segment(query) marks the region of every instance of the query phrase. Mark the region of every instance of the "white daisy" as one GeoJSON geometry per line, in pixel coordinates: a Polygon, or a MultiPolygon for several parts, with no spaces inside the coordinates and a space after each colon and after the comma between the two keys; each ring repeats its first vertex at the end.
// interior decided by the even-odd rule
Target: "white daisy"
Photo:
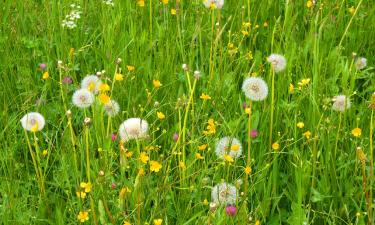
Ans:
{"type": "Polygon", "coordinates": [[[333,102],[332,109],[335,111],[343,112],[351,107],[351,103],[349,98],[344,95],[338,95],[333,98],[333,102]]]}
{"type": "Polygon", "coordinates": [[[246,79],[245,79],[242,86],[242,90],[246,96],[248,98],[252,100],[253,101],[259,101],[263,100],[267,97],[268,93],[268,87],[266,83],[262,78],[254,77],[250,77],[246,79]]]}
{"type": "Polygon", "coordinates": [[[283,55],[277,54],[271,54],[267,59],[268,62],[271,63],[273,70],[274,68],[275,73],[278,73],[282,71],[286,68],[286,59],[283,55]]]}
{"type": "Polygon", "coordinates": [[[359,59],[358,57],[355,63],[355,67],[356,65],[357,70],[361,70],[365,68],[367,65],[367,59],[363,57],[359,57],[359,59]]]}
{"type": "Polygon", "coordinates": [[[95,75],[89,75],[85,77],[84,77],[81,83],[81,87],[82,89],[86,89],[96,94],[97,93],[98,93],[100,85],[102,84],[101,80],[95,75]]]}
{"type": "Polygon", "coordinates": [[[215,153],[220,159],[224,159],[225,154],[226,155],[230,155],[233,158],[237,158],[241,156],[242,152],[242,147],[241,143],[238,139],[231,137],[224,137],[220,139],[216,145],[215,153]]]}
{"type": "Polygon", "coordinates": [[[146,138],[148,135],[148,122],[139,118],[130,118],[125,121],[120,125],[119,129],[119,133],[123,141],[128,141],[134,139],[146,138]]]}
{"type": "Polygon", "coordinates": [[[211,192],[212,203],[227,205],[229,204],[233,205],[235,204],[237,200],[238,194],[237,188],[233,185],[223,182],[214,186],[211,192]]]}
{"type": "Polygon", "coordinates": [[[224,4],[224,0],[203,0],[203,4],[204,4],[206,8],[214,7],[215,8],[220,9],[222,8],[224,4]]]}
{"type": "Polygon", "coordinates": [[[39,131],[43,129],[45,125],[45,120],[44,118],[40,113],[36,112],[31,112],[25,115],[24,115],[20,121],[23,128],[26,130],[34,132],[39,131]]]}
{"type": "Polygon", "coordinates": [[[109,100],[111,101],[104,105],[104,107],[105,111],[108,116],[113,117],[118,114],[119,110],[120,110],[120,106],[119,105],[115,100],[109,100]]]}
{"type": "Polygon", "coordinates": [[[94,97],[93,93],[86,89],[80,89],[76,91],[75,91],[73,95],[72,100],[73,104],[80,108],[86,108],[92,105],[94,101],[94,97]]]}

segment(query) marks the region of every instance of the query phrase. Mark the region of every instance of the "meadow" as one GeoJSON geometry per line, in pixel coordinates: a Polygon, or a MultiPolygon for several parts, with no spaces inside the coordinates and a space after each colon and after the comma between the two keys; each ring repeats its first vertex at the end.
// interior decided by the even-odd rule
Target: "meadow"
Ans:
{"type": "Polygon", "coordinates": [[[37,0],[6,0],[0,2],[0,104],[2,129],[0,133],[0,224],[9,225],[58,225],[81,224],[108,225],[236,224],[267,225],[285,224],[294,225],[369,225],[374,224],[374,161],[375,59],[375,6],[372,0],[171,0],[63,0],[59,1],[37,0]]]}

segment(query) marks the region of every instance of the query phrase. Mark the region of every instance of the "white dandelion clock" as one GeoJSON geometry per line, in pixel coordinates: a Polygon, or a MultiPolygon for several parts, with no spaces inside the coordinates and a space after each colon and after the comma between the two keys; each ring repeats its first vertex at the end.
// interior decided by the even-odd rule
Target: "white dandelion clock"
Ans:
{"type": "Polygon", "coordinates": [[[92,105],[94,101],[94,97],[93,93],[86,89],[80,89],[76,91],[75,91],[72,98],[72,101],[74,105],[80,108],[86,108],[92,105]]]}
{"type": "Polygon", "coordinates": [[[286,68],[286,63],[287,63],[286,59],[283,55],[277,54],[271,54],[267,59],[267,61],[271,64],[273,69],[274,69],[275,73],[278,73],[282,71],[286,68]]]}
{"type": "Polygon", "coordinates": [[[213,7],[219,9],[221,9],[222,8],[224,4],[224,0],[203,0],[203,4],[204,4],[206,8],[210,8],[213,7]]]}
{"type": "Polygon", "coordinates": [[[119,133],[123,141],[128,141],[134,139],[139,139],[146,138],[148,135],[148,122],[139,118],[130,118],[125,121],[120,125],[119,129],[119,133]]]}
{"type": "Polygon", "coordinates": [[[120,107],[118,103],[114,100],[110,100],[107,104],[104,105],[104,109],[106,114],[111,117],[113,117],[117,115],[120,110],[120,107]]]}
{"type": "Polygon", "coordinates": [[[211,192],[212,203],[227,205],[229,204],[233,205],[235,204],[237,200],[238,194],[237,188],[233,185],[223,182],[214,186],[211,192]]]}
{"type": "Polygon", "coordinates": [[[224,137],[220,139],[216,145],[215,153],[220,159],[224,159],[224,156],[227,155],[231,156],[233,158],[238,158],[241,156],[242,152],[242,146],[241,142],[237,139],[232,137],[224,137]]]}
{"type": "Polygon", "coordinates": [[[343,112],[351,107],[351,103],[349,98],[344,95],[338,95],[333,98],[333,102],[332,109],[335,111],[343,112]]]}
{"type": "Polygon", "coordinates": [[[361,70],[365,68],[367,65],[367,59],[363,57],[359,57],[359,59],[358,57],[355,63],[355,67],[356,65],[357,70],[361,70]]]}
{"type": "Polygon", "coordinates": [[[45,125],[45,120],[43,116],[40,113],[36,112],[31,112],[25,115],[24,115],[20,121],[22,126],[25,130],[35,132],[39,131],[43,129],[45,125]]]}
{"type": "Polygon", "coordinates": [[[98,93],[99,89],[99,88],[102,83],[98,76],[94,75],[89,75],[85,77],[84,77],[81,83],[81,87],[82,89],[86,89],[90,91],[91,92],[96,93],[94,94],[98,93]]]}
{"type": "Polygon", "coordinates": [[[268,93],[268,87],[266,83],[262,78],[254,77],[250,77],[246,79],[245,79],[242,86],[242,90],[246,96],[248,98],[252,100],[253,101],[261,101],[265,99],[267,97],[268,93]]]}

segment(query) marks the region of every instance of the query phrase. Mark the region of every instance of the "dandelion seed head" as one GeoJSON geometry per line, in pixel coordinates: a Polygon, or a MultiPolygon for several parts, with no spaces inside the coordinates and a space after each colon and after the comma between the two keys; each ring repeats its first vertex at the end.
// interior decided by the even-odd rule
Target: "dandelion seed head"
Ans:
{"type": "Polygon", "coordinates": [[[220,159],[224,159],[226,155],[228,155],[233,158],[237,158],[241,156],[242,152],[242,147],[241,143],[238,139],[231,137],[224,137],[220,139],[216,145],[215,153],[220,159]]]}
{"type": "Polygon", "coordinates": [[[222,204],[225,205],[229,204],[233,205],[235,204],[237,200],[238,194],[237,188],[233,185],[223,182],[219,184],[218,184],[212,188],[211,194],[212,202],[213,202],[218,205],[222,204]]]}
{"type": "Polygon", "coordinates": [[[267,97],[268,93],[268,87],[266,83],[262,78],[256,77],[250,77],[245,79],[242,86],[242,90],[247,98],[251,99],[253,101],[261,101],[265,99],[267,97]]]}
{"type": "Polygon", "coordinates": [[[31,112],[25,115],[24,115],[20,121],[22,126],[25,130],[34,132],[39,131],[43,129],[45,125],[45,120],[44,118],[40,113],[36,112],[31,112]]]}
{"type": "Polygon", "coordinates": [[[333,102],[332,109],[335,111],[343,112],[351,107],[351,103],[349,98],[344,95],[338,95],[333,98],[333,102]]]}
{"type": "Polygon", "coordinates": [[[365,68],[367,65],[367,59],[363,57],[359,57],[359,59],[358,57],[355,63],[355,67],[356,65],[357,70],[361,70],[365,68]]]}
{"type": "Polygon", "coordinates": [[[75,91],[73,95],[72,100],[73,104],[79,108],[86,108],[92,105],[94,101],[94,96],[91,92],[86,89],[80,89],[76,91],[75,91]]]}
{"type": "Polygon", "coordinates": [[[85,77],[84,77],[81,83],[81,87],[82,89],[86,89],[96,94],[97,93],[98,93],[100,86],[102,83],[98,76],[94,75],[89,75],[85,77]]]}
{"type": "Polygon", "coordinates": [[[116,116],[119,112],[120,111],[120,107],[118,103],[117,102],[117,101],[111,99],[108,103],[104,105],[104,108],[105,112],[108,116],[112,117],[116,116]]]}
{"type": "Polygon", "coordinates": [[[283,55],[277,54],[271,54],[267,59],[268,62],[271,63],[273,70],[274,68],[275,73],[278,73],[282,71],[286,68],[286,63],[287,63],[286,59],[283,55]]]}
{"type": "Polygon", "coordinates": [[[214,7],[215,8],[220,9],[222,8],[224,4],[224,0],[204,0],[203,3],[204,4],[206,8],[210,8],[214,7]]]}
{"type": "Polygon", "coordinates": [[[139,118],[130,118],[125,121],[120,125],[119,132],[120,136],[123,141],[128,141],[134,139],[139,139],[146,138],[148,134],[148,122],[139,118]]]}

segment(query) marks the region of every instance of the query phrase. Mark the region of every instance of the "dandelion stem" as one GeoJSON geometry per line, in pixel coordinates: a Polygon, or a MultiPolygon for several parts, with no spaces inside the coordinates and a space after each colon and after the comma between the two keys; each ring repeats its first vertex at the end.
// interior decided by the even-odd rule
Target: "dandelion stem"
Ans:
{"type": "Polygon", "coordinates": [[[370,128],[370,135],[369,139],[370,143],[370,171],[369,182],[370,188],[369,193],[370,191],[369,197],[368,216],[369,220],[369,224],[373,224],[372,211],[372,203],[373,183],[374,168],[373,159],[373,138],[372,140],[373,134],[373,118],[374,110],[371,111],[370,128]]]}
{"type": "Polygon", "coordinates": [[[270,120],[269,141],[269,148],[271,149],[272,144],[273,126],[274,108],[274,101],[275,83],[275,72],[272,68],[271,71],[272,75],[271,92],[271,111],[270,120]]]}
{"type": "Polygon", "coordinates": [[[30,153],[33,163],[36,174],[37,179],[40,190],[40,191],[43,197],[44,194],[41,182],[41,180],[38,167],[37,162],[35,158],[35,154],[34,153],[28,136],[26,130],[24,130],[25,135],[27,142],[30,153]]]}

